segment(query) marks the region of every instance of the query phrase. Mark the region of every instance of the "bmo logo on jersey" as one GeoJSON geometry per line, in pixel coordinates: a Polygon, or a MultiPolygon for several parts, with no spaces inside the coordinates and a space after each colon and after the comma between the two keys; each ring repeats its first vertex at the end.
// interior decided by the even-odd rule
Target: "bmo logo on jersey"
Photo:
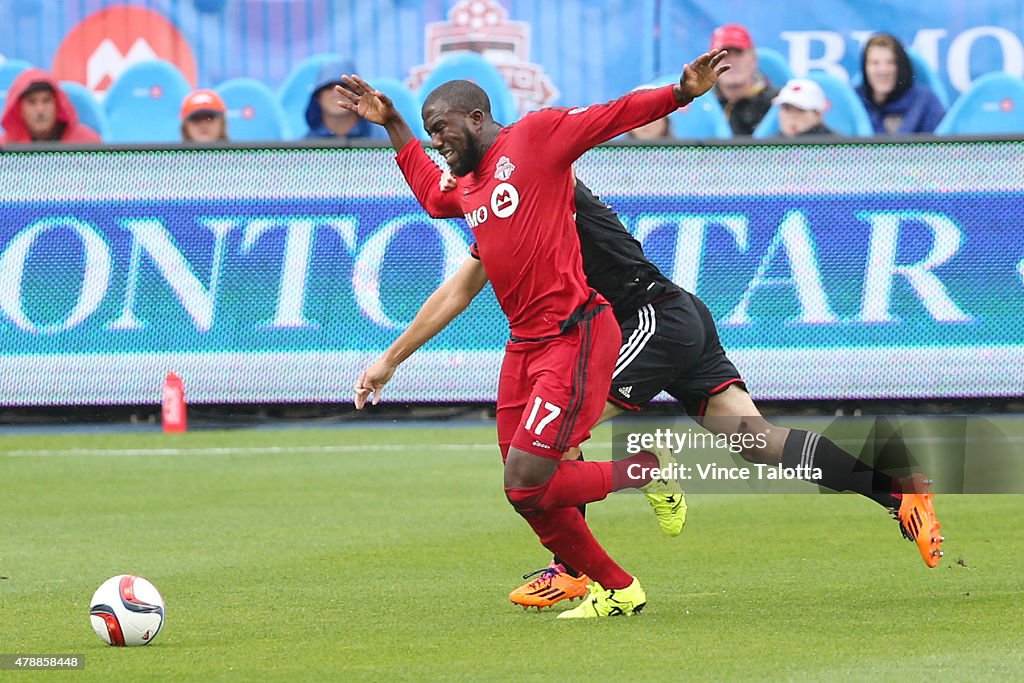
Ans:
{"type": "Polygon", "coordinates": [[[486,205],[480,206],[473,210],[464,214],[465,219],[471,229],[477,227],[488,219],[491,214],[499,218],[508,218],[515,212],[519,204],[519,194],[517,188],[508,182],[498,183],[492,191],[490,202],[490,213],[486,205]]]}
{"type": "Polygon", "coordinates": [[[470,212],[464,213],[464,218],[471,229],[477,227],[488,219],[488,210],[486,206],[480,206],[470,212]]]}
{"type": "Polygon", "coordinates": [[[494,215],[499,218],[508,218],[515,212],[519,204],[519,194],[517,188],[511,184],[506,182],[501,182],[493,190],[491,196],[491,209],[494,215]]]}

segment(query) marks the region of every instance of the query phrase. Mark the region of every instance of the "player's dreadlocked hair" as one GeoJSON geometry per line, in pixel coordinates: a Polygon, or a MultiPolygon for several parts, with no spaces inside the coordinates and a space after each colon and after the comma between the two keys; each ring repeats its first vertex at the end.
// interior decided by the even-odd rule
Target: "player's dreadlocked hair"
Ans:
{"type": "Polygon", "coordinates": [[[490,116],[491,112],[489,99],[485,91],[473,82],[466,80],[452,80],[441,85],[430,92],[423,104],[423,111],[439,101],[445,102],[453,110],[469,112],[479,109],[490,116]]]}

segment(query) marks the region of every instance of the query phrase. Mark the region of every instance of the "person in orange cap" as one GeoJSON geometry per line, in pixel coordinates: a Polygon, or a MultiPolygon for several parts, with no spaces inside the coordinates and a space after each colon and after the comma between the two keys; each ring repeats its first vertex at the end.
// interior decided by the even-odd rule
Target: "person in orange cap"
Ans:
{"type": "Polygon", "coordinates": [[[183,101],[181,110],[182,132],[182,141],[187,142],[209,143],[229,140],[226,118],[226,107],[223,100],[215,91],[207,89],[201,89],[191,92],[183,101]]]}

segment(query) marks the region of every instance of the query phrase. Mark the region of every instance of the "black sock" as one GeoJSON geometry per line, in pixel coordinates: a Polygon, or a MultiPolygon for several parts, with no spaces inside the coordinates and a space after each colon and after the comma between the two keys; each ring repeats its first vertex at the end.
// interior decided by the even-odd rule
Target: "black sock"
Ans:
{"type": "Polygon", "coordinates": [[[883,506],[889,508],[900,505],[894,494],[894,478],[858,459],[838,446],[832,441],[814,432],[791,429],[783,448],[782,465],[786,468],[804,467],[799,473],[800,478],[836,491],[853,491],[871,499],[883,506]],[[821,479],[810,478],[814,469],[820,470],[821,479]]]}
{"type": "MultiPolygon", "coordinates": [[[[552,560],[557,564],[561,564],[564,568],[566,573],[575,578],[579,577],[580,573],[556,555],[555,555],[552,560]]],[[[586,513],[586,504],[578,506],[578,510],[585,519],[586,513]]],[[[583,453],[581,451],[577,460],[582,461],[584,460],[583,453]]]]}

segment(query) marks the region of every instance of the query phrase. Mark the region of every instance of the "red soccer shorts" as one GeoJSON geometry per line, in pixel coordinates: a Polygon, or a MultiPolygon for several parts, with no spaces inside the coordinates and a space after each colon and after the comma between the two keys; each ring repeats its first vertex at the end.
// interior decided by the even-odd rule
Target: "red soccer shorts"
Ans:
{"type": "Polygon", "coordinates": [[[510,446],[539,456],[560,460],[564,452],[589,438],[590,430],[601,415],[611,384],[611,377],[621,344],[621,332],[611,309],[606,307],[593,318],[580,323],[564,334],[548,340],[511,342],[507,344],[499,381],[496,419],[499,445],[504,461],[510,446]]]}

